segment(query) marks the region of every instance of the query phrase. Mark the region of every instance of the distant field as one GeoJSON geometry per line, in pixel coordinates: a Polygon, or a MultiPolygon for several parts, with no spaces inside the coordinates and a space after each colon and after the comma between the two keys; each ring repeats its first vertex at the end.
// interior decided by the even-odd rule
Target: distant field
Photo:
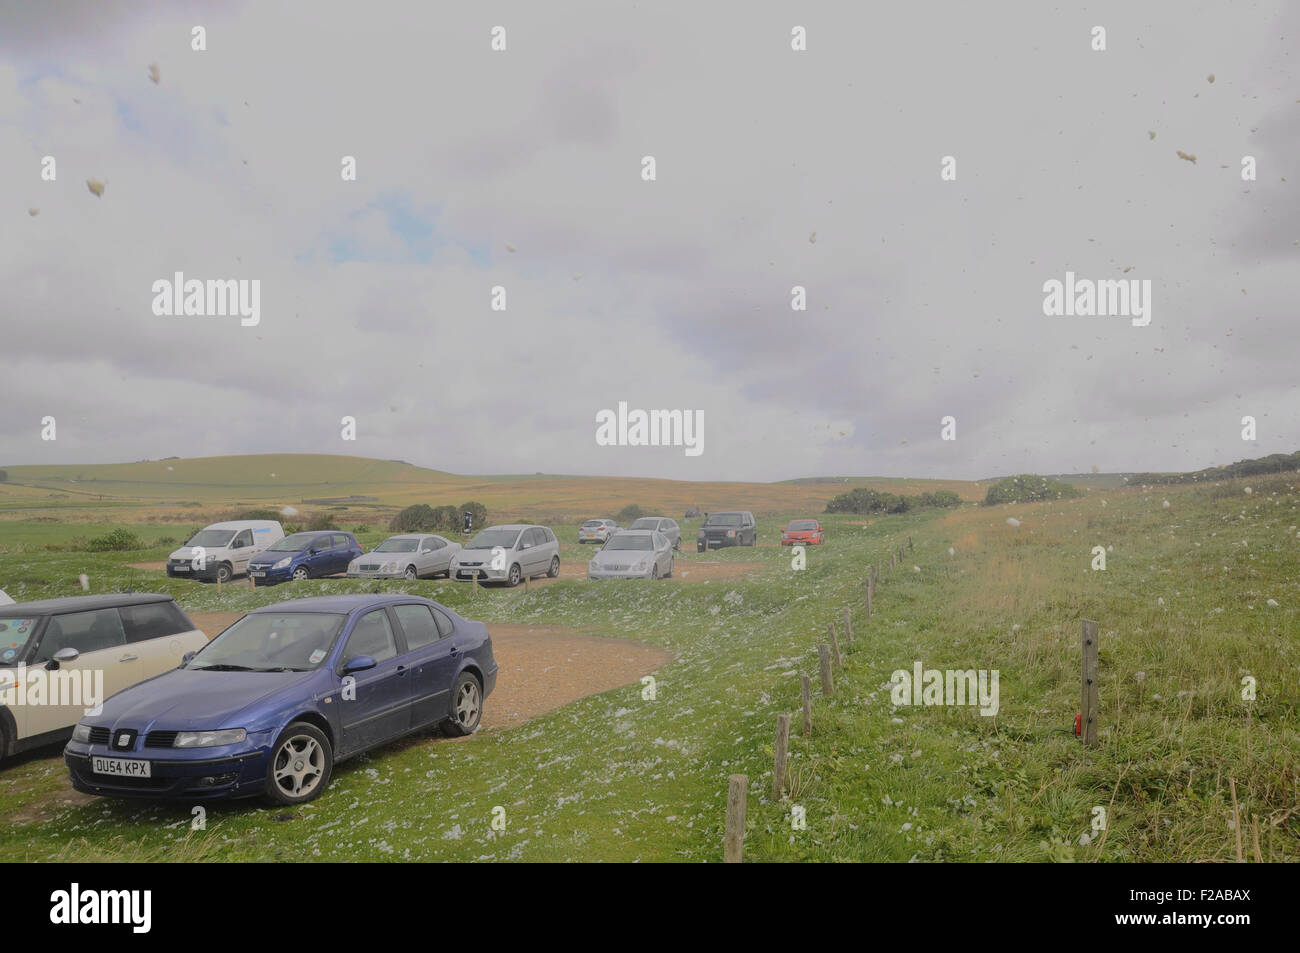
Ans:
{"type": "Polygon", "coordinates": [[[697,482],[631,478],[546,475],[463,476],[401,463],[337,455],[273,454],[116,464],[6,467],[10,482],[0,485],[0,521],[57,513],[62,520],[94,522],[112,507],[115,520],[132,523],[195,522],[253,507],[292,505],[306,514],[321,509],[345,513],[339,523],[355,520],[385,521],[397,509],[415,503],[458,506],[473,499],[486,505],[492,519],[570,520],[612,515],[629,503],[677,517],[696,505],[705,511],[734,508],[770,513],[820,514],[831,497],[859,485],[910,495],[927,490],[950,489],[966,500],[982,499],[984,487],[963,481],[835,478],[834,482],[794,481],[778,483],[697,482]],[[371,496],[375,501],[340,504],[302,504],[305,499],[371,496]]]}

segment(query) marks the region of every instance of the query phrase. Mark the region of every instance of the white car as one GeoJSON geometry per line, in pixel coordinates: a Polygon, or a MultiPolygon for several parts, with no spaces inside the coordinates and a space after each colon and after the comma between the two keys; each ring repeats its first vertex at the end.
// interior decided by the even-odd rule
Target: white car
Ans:
{"type": "Polygon", "coordinates": [[[440,576],[450,577],[452,561],[462,550],[462,545],[437,535],[427,534],[402,534],[389,537],[373,550],[355,559],[349,564],[346,575],[350,578],[404,578],[410,580],[440,576]]]}
{"type": "Polygon", "coordinates": [[[76,724],[110,695],[177,667],[185,654],[199,650],[209,641],[167,594],[116,593],[17,603],[0,607],[0,758],[69,738],[76,724]]]}
{"type": "Polygon", "coordinates": [[[679,524],[672,518],[648,516],[639,518],[630,525],[629,530],[646,530],[663,533],[668,539],[674,550],[680,551],[681,533],[679,524]]]}
{"type": "Polygon", "coordinates": [[[503,582],[512,588],[525,579],[543,575],[554,578],[560,574],[559,542],[549,527],[527,524],[509,524],[484,528],[454,558],[452,564],[452,578],[466,581],[503,582]]]}
{"type": "Polygon", "coordinates": [[[674,553],[671,543],[664,533],[642,530],[625,530],[615,534],[590,561],[587,574],[590,579],[639,578],[655,580],[672,576],[674,569],[674,553]]]}
{"type": "Polygon", "coordinates": [[[612,535],[621,529],[613,519],[590,519],[581,524],[578,536],[578,544],[593,543],[605,544],[612,535]]]}
{"type": "Polygon", "coordinates": [[[168,577],[185,577],[211,581],[218,579],[226,583],[235,575],[246,573],[250,559],[286,536],[279,521],[257,520],[239,520],[211,524],[198,532],[181,548],[170,554],[166,567],[168,577]]]}

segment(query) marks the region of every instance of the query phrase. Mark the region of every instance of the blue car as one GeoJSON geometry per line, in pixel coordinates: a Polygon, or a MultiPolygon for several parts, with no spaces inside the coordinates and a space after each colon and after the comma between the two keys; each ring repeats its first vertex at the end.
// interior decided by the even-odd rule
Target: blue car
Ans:
{"type": "Polygon", "coordinates": [[[292,600],[252,611],[172,670],[113,695],[103,703],[101,713],[83,718],[63,752],[74,788],[84,793],[117,797],[176,798],[195,800],[261,795],[278,804],[304,804],[326,789],[335,763],[415,731],[439,725],[451,736],[469,735],[479,727],[484,699],[494,690],[498,671],[487,627],[429,599],[393,594],[325,596],[292,600]]]}
{"type": "Polygon", "coordinates": [[[351,533],[336,531],[324,532],[299,532],[285,537],[251,558],[248,565],[248,573],[257,585],[272,585],[292,580],[297,581],[309,578],[328,576],[346,572],[352,561],[365,552],[351,533]]]}

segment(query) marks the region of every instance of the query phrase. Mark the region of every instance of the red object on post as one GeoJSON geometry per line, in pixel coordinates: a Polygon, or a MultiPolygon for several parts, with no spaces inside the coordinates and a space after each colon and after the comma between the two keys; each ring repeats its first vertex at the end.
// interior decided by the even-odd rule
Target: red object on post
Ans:
{"type": "Polygon", "coordinates": [[[1076,714],[1074,729],[1074,734],[1077,736],[1081,736],[1082,732],[1082,714],[1076,714]]]}

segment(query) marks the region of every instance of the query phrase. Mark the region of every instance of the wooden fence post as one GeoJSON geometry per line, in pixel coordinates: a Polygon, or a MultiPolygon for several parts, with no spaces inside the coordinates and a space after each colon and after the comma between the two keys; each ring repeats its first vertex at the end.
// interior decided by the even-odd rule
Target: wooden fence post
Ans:
{"type": "Polygon", "coordinates": [[[1095,621],[1083,619],[1081,629],[1082,662],[1081,667],[1081,737],[1085,745],[1093,745],[1097,742],[1098,719],[1098,647],[1099,625],[1095,621]]]}
{"type": "Polygon", "coordinates": [[[779,801],[784,792],[786,784],[786,770],[790,723],[790,714],[779,714],[778,719],[774,755],[774,773],[772,793],[773,802],[779,801]]]}
{"type": "Polygon", "coordinates": [[[726,812],[724,847],[724,863],[742,863],[746,812],[747,776],[742,774],[734,774],[729,777],[729,785],[726,812]]]}
{"type": "Polygon", "coordinates": [[[255,589],[256,587],[256,579],[250,572],[247,576],[250,590],[255,589]]]}
{"type": "Polygon", "coordinates": [[[909,535],[907,543],[907,548],[909,552],[913,551],[913,544],[912,537],[909,535]]]}
{"type": "Polygon", "coordinates": [[[866,600],[866,609],[865,614],[867,619],[869,620],[872,613],[873,594],[874,586],[869,586],[867,591],[866,600]]]}
{"type": "Polygon", "coordinates": [[[218,596],[221,597],[222,593],[222,579],[219,570],[216,578],[217,590],[218,596]]]}
{"type": "Polygon", "coordinates": [[[828,625],[832,649],[833,649],[835,663],[837,668],[842,668],[842,657],[840,651],[835,625],[832,620],[828,625]]]}
{"type": "Polygon", "coordinates": [[[812,730],[811,700],[810,693],[810,678],[806,675],[801,676],[801,686],[803,721],[803,736],[810,737],[812,730]]]}
{"type": "Polygon", "coordinates": [[[830,647],[821,644],[818,648],[822,695],[829,698],[834,696],[833,678],[831,667],[830,647]]]}
{"type": "Polygon", "coordinates": [[[846,636],[846,642],[853,642],[853,634],[851,622],[851,614],[850,610],[847,606],[842,609],[843,620],[846,636]]]}

